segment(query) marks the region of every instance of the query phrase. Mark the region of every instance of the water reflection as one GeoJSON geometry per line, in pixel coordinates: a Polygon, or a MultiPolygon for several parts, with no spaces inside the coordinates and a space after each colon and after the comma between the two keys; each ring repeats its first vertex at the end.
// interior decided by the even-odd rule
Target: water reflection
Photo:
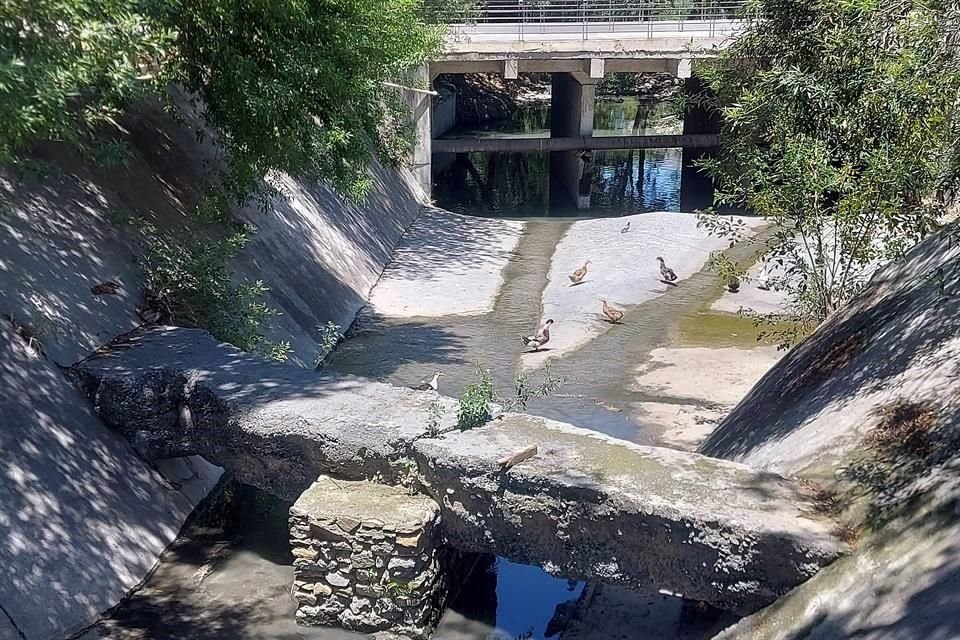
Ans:
{"type": "MultiPolygon", "coordinates": [[[[675,114],[673,105],[669,102],[630,97],[602,98],[595,103],[594,136],[643,135],[661,135],[682,133],[682,121],[675,114]]],[[[500,138],[504,139],[550,137],[550,104],[545,102],[524,105],[508,119],[484,123],[482,127],[455,129],[443,138],[500,138]]]]}
{"type": "MultiPolygon", "coordinates": [[[[551,153],[465,153],[461,154],[435,154],[434,159],[434,197],[440,207],[466,214],[499,217],[584,216],[571,200],[568,177],[557,171],[551,171],[551,153]]],[[[679,149],[598,151],[593,153],[593,173],[590,179],[592,196],[590,215],[615,216],[652,211],[681,211],[686,203],[698,207],[708,205],[712,194],[709,183],[688,177],[689,169],[684,170],[684,153],[679,149]],[[686,178],[693,188],[706,191],[706,197],[682,193],[686,178]]],[[[626,97],[597,101],[594,122],[594,136],[679,134],[683,123],[675,116],[671,103],[626,97]]],[[[446,137],[521,138],[550,137],[550,104],[529,104],[516,112],[511,119],[487,124],[481,129],[461,129],[446,137]]]]}
{"type": "Polygon", "coordinates": [[[519,637],[528,640],[546,640],[562,629],[551,623],[555,618],[558,606],[574,602],[582,595],[584,584],[554,577],[537,567],[518,564],[492,556],[482,556],[464,587],[454,600],[433,636],[434,640],[514,640],[519,637]]]}
{"type": "MultiPolygon", "coordinates": [[[[550,174],[550,153],[467,153],[456,155],[445,172],[437,177],[434,188],[434,197],[438,205],[446,209],[465,214],[498,217],[584,216],[584,212],[574,207],[559,176],[550,174]]],[[[608,150],[593,152],[592,197],[590,215],[617,216],[652,211],[680,211],[683,168],[683,153],[681,149],[649,149],[645,150],[608,150]]]]}

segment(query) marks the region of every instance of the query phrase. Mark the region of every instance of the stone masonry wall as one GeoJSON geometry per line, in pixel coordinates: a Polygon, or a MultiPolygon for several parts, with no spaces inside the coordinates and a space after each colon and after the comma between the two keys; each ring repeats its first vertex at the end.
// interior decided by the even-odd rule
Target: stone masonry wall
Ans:
{"type": "Polygon", "coordinates": [[[440,547],[438,505],[427,497],[410,495],[402,488],[332,479],[322,475],[294,504],[290,513],[290,531],[295,570],[294,595],[298,603],[297,620],[299,624],[334,626],[361,632],[390,631],[416,640],[428,638],[442,612],[448,590],[448,569],[454,552],[440,547]]]}

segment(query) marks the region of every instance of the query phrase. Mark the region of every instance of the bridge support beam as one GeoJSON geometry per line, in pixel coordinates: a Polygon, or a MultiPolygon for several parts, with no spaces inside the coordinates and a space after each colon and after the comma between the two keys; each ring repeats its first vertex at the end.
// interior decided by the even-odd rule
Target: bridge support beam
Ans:
{"type": "MultiPolygon", "coordinates": [[[[582,137],[592,137],[596,94],[596,78],[591,78],[589,74],[575,72],[569,73],[564,72],[552,74],[551,115],[551,136],[557,138],[582,137]]],[[[551,180],[559,180],[560,191],[565,192],[570,198],[578,209],[588,209],[590,205],[590,190],[592,166],[590,162],[590,154],[576,151],[560,151],[551,153],[551,180]]]]}
{"type": "MultiPolygon", "coordinates": [[[[684,187],[681,191],[681,211],[692,211],[708,207],[713,204],[714,189],[711,180],[699,171],[694,164],[699,159],[713,155],[715,149],[683,147],[681,178],[684,187]]],[[[701,108],[694,108],[683,114],[683,135],[714,136],[719,134],[722,122],[719,114],[709,112],[701,108]]],[[[695,74],[685,79],[685,89],[696,92],[703,89],[702,81],[695,74]]],[[[714,146],[720,145],[718,137],[714,146]]]]}

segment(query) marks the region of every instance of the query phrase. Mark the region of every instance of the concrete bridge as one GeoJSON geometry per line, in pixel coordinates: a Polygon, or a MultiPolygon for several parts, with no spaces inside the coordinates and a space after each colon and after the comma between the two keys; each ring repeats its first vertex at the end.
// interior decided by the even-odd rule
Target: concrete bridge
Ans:
{"type": "MultiPolygon", "coordinates": [[[[550,73],[553,77],[551,100],[551,138],[592,137],[596,83],[609,72],[664,72],[690,79],[695,60],[712,57],[743,28],[745,0],[697,0],[688,8],[661,6],[651,0],[630,0],[615,3],[591,2],[584,0],[484,0],[474,9],[446,12],[443,0],[433,0],[427,4],[449,26],[443,53],[417,70],[417,81],[431,84],[438,74],[501,73],[507,78],[517,78],[520,73],[550,73]]],[[[444,130],[433,125],[433,101],[428,93],[410,97],[419,140],[414,153],[414,168],[420,184],[428,194],[431,188],[433,154],[467,147],[466,143],[433,142],[444,130]]],[[[577,208],[589,208],[590,196],[582,177],[586,165],[573,150],[554,150],[551,157],[551,174],[558,175],[577,208]]],[[[655,141],[623,141],[625,148],[651,148],[655,141]]],[[[684,134],[708,134],[717,132],[685,127],[684,134]]],[[[684,138],[670,141],[671,145],[687,146],[684,138]]],[[[442,107],[455,112],[456,104],[442,107]]]]}
{"type": "Polygon", "coordinates": [[[818,513],[813,499],[801,485],[778,475],[691,453],[634,445],[545,419],[511,413],[478,429],[462,432],[454,427],[455,401],[429,392],[417,392],[352,377],[328,376],[264,360],[219,343],[200,330],[161,327],[123,338],[76,365],[72,374],[104,422],[124,435],[148,461],[197,454],[233,472],[239,480],[294,500],[323,473],[346,480],[368,479],[391,485],[415,476],[422,491],[436,503],[444,541],[460,550],[494,553],[518,562],[539,565],[560,576],[620,583],[647,592],[662,589],[742,613],[754,611],[801,583],[846,551],[832,533],[833,524],[818,513]],[[503,473],[496,460],[532,444],[539,448],[539,455],[503,473]],[[428,407],[436,401],[445,411],[439,418],[428,407]]]}

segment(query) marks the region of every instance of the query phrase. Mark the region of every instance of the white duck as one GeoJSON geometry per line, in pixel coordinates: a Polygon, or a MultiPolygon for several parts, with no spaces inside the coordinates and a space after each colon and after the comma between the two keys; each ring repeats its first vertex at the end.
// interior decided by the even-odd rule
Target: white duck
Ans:
{"type": "Polygon", "coordinates": [[[411,387],[414,389],[420,391],[438,391],[438,382],[440,376],[445,375],[441,372],[438,371],[433,374],[433,378],[428,381],[424,380],[417,386],[411,387]]]}

